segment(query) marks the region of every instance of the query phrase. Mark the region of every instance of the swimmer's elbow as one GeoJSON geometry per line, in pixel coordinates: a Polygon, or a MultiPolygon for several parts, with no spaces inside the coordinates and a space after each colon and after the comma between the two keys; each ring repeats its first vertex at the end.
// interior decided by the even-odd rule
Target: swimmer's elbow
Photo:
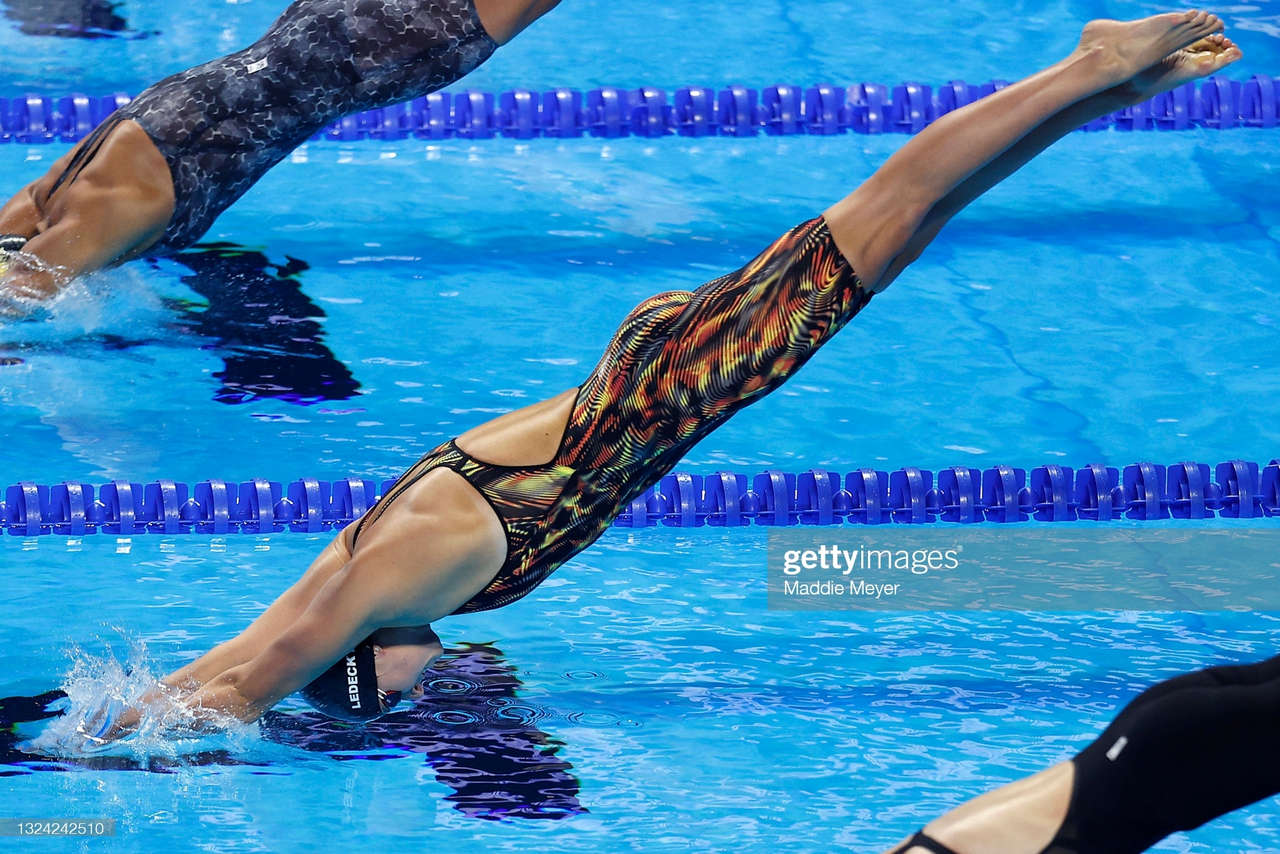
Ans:
{"type": "Polygon", "coordinates": [[[244,693],[245,681],[245,665],[239,665],[223,672],[206,683],[202,690],[216,696],[241,699],[250,703],[253,699],[244,693]]]}
{"type": "Polygon", "coordinates": [[[229,715],[246,722],[255,720],[274,704],[275,699],[261,689],[262,681],[253,679],[248,664],[230,668],[208,682],[196,695],[196,706],[201,710],[223,715],[229,715]]]}

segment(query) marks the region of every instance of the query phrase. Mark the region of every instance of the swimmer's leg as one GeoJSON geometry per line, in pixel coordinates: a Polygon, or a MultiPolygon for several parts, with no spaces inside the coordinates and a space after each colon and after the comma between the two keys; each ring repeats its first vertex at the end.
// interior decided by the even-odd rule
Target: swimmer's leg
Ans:
{"type": "Polygon", "coordinates": [[[557,6],[561,0],[523,0],[514,4],[508,0],[475,0],[476,13],[489,36],[499,45],[504,45],[539,18],[557,6]]]}
{"type": "Polygon", "coordinates": [[[1075,103],[1047,120],[998,157],[958,186],[931,209],[900,255],[893,259],[880,282],[881,287],[888,286],[906,266],[916,259],[948,221],[971,202],[1010,175],[1065,135],[1093,120],[1116,110],[1141,103],[1194,79],[1214,73],[1242,57],[1241,50],[1229,39],[1218,33],[1176,52],[1125,83],[1075,103]]]}
{"type": "Polygon", "coordinates": [[[835,243],[871,291],[882,290],[892,261],[902,255],[935,206],[969,179],[1041,125],[1073,105],[1128,81],[1174,52],[1223,28],[1219,18],[1202,12],[1167,13],[1132,22],[1094,21],[1085,27],[1079,47],[1061,62],[975,103],[940,118],[909,141],[855,191],[825,213],[835,243]]]}

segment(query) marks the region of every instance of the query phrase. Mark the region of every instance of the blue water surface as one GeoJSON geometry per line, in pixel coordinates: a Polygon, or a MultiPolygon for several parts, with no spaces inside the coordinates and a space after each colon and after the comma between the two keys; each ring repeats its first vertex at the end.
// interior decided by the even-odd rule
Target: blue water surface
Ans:
{"type": "MultiPolygon", "coordinates": [[[[16,744],[42,730],[26,723],[2,745],[6,815],[109,815],[119,834],[85,849],[311,850],[354,836],[375,845],[441,840],[453,850],[879,851],[961,800],[1071,755],[1144,685],[1195,667],[1274,654],[1275,615],[1194,613],[791,614],[766,609],[762,531],[613,531],[518,605],[439,626],[454,653],[426,700],[372,736],[317,722],[293,702],[265,730],[88,761],[22,753],[16,744]]],[[[866,177],[904,138],[853,136],[818,138],[313,143],[297,151],[218,221],[206,239],[224,247],[91,275],[38,322],[0,322],[1,481],[391,477],[446,436],[580,382],[625,312],[648,294],[696,285],[737,267],[786,228],[819,212],[866,177]],[[266,365],[277,371],[278,388],[245,389],[266,365]]],[[[1268,460],[1280,453],[1280,383],[1275,370],[1280,213],[1275,130],[1075,134],[954,221],[925,256],[786,386],[698,446],[681,467],[693,471],[1108,462],[1268,460]]],[[[1016,78],[1067,52],[1083,20],[1159,12],[1154,3],[654,3],[569,0],[465,81],[476,88],[748,84],[1016,78]]],[[[325,539],[283,533],[272,537],[3,538],[0,554],[9,599],[0,633],[7,665],[0,695],[35,694],[68,681],[76,665],[106,657],[164,673],[241,629],[300,573],[325,539]]],[[[121,3],[129,37],[88,40],[27,35],[0,17],[1,94],[138,91],[155,78],[244,45],[269,25],[282,3],[121,3]]],[[[1161,851],[1280,851],[1280,822],[1270,801],[1164,843],[1161,851]]],[[[1230,76],[1280,72],[1280,2],[1267,0],[1222,10],[1246,56],[1230,76]]],[[[43,171],[67,146],[0,144],[0,182],[14,190],[43,171]]]]}

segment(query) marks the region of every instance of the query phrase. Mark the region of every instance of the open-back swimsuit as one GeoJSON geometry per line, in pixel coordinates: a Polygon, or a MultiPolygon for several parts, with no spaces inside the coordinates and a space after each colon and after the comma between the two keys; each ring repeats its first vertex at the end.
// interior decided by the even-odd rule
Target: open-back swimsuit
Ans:
{"type": "Polygon", "coordinates": [[[821,217],[791,229],[740,270],[690,291],[665,292],[643,302],[626,317],[596,368],[578,390],[559,448],[549,463],[537,466],[499,466],[471,458],[451,440],[431,451],[403,475],[380,502],[356,524],[352,544],[407,489],[433,469],[446,468],[461,474],[490,504],[506,531],[508,548],[504,564],[488,586],[457,610],[461,613],[496,608],[525,596],[555,569],[601,536],[622,508],[671,469],[692,446],[739,410],[780,386],[869,301],[870,295],[835,245],[821,217]]]}

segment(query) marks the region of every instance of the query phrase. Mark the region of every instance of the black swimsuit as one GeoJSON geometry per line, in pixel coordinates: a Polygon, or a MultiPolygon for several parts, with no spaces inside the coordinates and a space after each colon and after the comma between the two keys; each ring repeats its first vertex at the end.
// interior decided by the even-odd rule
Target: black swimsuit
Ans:
{"type": "Polygon", "coordinates": [[[295,0],[261,39],[246,49],[164,79],[115,112],[87,138],[48,195],[70,180],[91,160],[108,132],[121,121],[131,118],[143,128],[169,164],[176,198],[174,213],[161,240],[149,253],[162,254],[182,249],[198,240],[221,212],[249,189],[266,171],[327,124],[346,114],[387,106],[429,93],[461,78],[487,59],[497,46],[484,29],[470,0],[295,0]]]}
{"type": "MultiPolygon", "coordinates": [[[[1216,666],[1175,677],[1148,688],[1125,707],[1100,737],[1073,758],[1073,788],[1067,814],[1052,841],[1037,854],[1139,854],[1173,832],[1193,829],[1217,817],[1280,792],[1280,660],[1279,656],[1255,664],[1216,666]]],[[[956,854],[920,832],[893,854],[903,854],[915,844],[937,854],[956,854]]]]}
{"type": "Polygon", "coordinates": [[[915,834],[908,842],[891,852],[891,854],[903,854],[913,847],[920,847],[936,854],[957,854],[953,850],[943,845],[920,831],[915,834]]]}

